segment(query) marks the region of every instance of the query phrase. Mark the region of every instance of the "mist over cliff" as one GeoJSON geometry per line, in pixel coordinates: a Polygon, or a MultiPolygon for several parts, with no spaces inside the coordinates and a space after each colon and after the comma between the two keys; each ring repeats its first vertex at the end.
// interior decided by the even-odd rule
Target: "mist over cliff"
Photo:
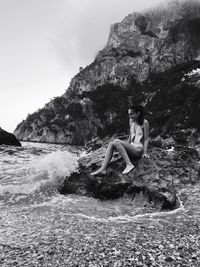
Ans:
{"type": "Polygon", "coordinates": [[[85,68],[80,70],[72,79],[69,87],[62,96],[56,97],[35,113],[29,114],[25,120],[18,124],[14,133],[18,139],[26,141],[33,141],[74,144],[81,145],[96,137],[104,137],[109,135],[126,133],[128,125],[127,108],[129,102],[144,104],[146,111],[146,116],[150,123],[151,130],[150,135],[155,136],[159,135],[170,136],[182,142],[188,142],[191,136],[199,139],[200,124],[198,118],[200,111],[200,74],[198,70],[200,66],[200,1],[194,1],[174,0],[160,5],[156,8],[145,11],[141,13],[137,12],[131,13],[120,22],[112,25],[107,43],[103,49],[99,52],[93,62],[85,68]]]}

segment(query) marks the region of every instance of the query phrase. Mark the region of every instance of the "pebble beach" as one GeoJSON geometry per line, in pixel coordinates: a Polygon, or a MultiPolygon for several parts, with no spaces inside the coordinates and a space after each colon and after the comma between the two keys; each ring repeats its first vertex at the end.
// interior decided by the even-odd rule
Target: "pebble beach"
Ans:
{"type": "Polygon", "coordinates": [[[200,201],[200,186],[191,186],[188,190],[183,190],[180,194],[180,198],[183,204],[178,210],[169,212],[157,212],[146,214],[139,214],[134,217],[119,216],[114,218],[101,219],[95,216],[87,216],[80,213],[73,214],[72,210],[65,211],[65,205],[44,205],[33,207],[27,211],[27,207],[19,206],[19,214],[15,208],[15,213],[12,212],[12,208],[8,209],[4,223],[9,222],[7,229],[7,242],[1,242],[0,247],[1,254],[0,261],[2,267],[13,266],[85,266],[111,266],[115,267],[124,266],[186,266],[199,266],[200,262],[200,213],[199,209],[200,201]]]}

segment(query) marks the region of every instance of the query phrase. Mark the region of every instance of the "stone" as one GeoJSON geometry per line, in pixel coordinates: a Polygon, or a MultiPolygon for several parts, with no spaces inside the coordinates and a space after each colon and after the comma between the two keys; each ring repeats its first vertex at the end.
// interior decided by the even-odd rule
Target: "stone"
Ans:
{"type": "Polygon", "coordinates": [[[166,149],[154,147],[149,150],[150,159],[141,159],[132,162],[136,167],[131,172],[126,175],[121,174],[125,166],[125,164],[121,157],[116,153],[114,154],[113,158],[108,167],[106,174],[102,175],[91,176],[90,173],[100,168],[102,162],[105,154],[106,145],[105,145],[87,156],[80,159],[79,164],[79,172],[71,174],[71,176],[66,178],[66,179],[59,191],[63,194],[76,194],[94,197],[102,200],[107,199],[115,199],[127,195],[136,201],[145,204],[151,202],[161,209],[176,209],[180,204],[176,194],[176,189],[182,186],[183,182],[190,184],[194,182],[197,183],[200,179],[199,175],[198,154],[195,149],[177,146],[170,154],[166,149]],[[188,179],[188,175],[192,172],[193,180],[188,179]]]}
{"type": "Polygon", "coordinates": [[[1,128],[0,129],[0,145],[6,145],[21,146],[21,144],[14,135],[6,131],[1,128]]]}

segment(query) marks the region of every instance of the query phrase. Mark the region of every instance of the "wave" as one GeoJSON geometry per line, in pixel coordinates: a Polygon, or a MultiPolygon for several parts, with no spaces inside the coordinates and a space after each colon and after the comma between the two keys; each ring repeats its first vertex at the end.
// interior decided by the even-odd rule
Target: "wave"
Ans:
{"type": "MultiPolygon", "coordinates": [[[[8,177],[1,181],[0,190],[0,199],[13,200],[14,194],[20,201],[23,197],[37,195],[37,196],[41,195],[45,196],[52,195],[52,192],[57,193],[57,191],[67,177],[72,173],[78,171],[78,161],[77,157],[73,154],[67,151],[56,151],[41,157],[38,159],[31,161],[25,169],[21,167],[20,174],[16,175],[9,179],[8,177]]],[[[16,168],[16,166],[12,166],[16,168]]]]}
{"type": "Polygon", "coordinates": [[[69,177],[71,173],[79,171],[78,170],[78,161],[76,157],[71,153],[66,151],[66,152],[59,151],[57,152],[53,152],[45,157],[39,161],[31,163],[31,164],[27,169],[27,174],[29,178],[30,181],[38,181],[38,178],[41,182],[41,177],[44,175],[47,179],[55,185],[60,186],[63,182],[65,178],[65,177],[69,177]]]}

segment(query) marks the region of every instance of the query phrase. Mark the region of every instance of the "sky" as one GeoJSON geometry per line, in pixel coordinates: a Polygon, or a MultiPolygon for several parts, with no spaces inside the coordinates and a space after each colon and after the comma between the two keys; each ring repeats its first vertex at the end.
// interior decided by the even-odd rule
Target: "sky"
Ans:
{"type": "Polygon", "coordinates": [[[70,81],[78,72],[80,67],[85,67],[93,62],[96,55],[107,43],[110,27],[114,23],[119,22],[127,15],[135,11],[142,11],[164,1],[160,0],[0,0],[0,111],[0,127],[9,132],[13,132],[18,124],[30,114],[41,108],[52,99],[63,94],[69,86],[70,81]]]}

